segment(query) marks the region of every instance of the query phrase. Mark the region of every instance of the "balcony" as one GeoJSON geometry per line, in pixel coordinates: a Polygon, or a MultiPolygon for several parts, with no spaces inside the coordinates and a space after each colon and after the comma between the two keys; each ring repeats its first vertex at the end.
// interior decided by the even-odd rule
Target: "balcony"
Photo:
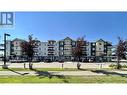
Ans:
{"type": "Polygon", "coordinates": [[[53,49],[48,49],[48,51],[56,51],[53,49]]]}
{"type": "Polygon", "coordinates": [[[52,44],[48,44],[48,46],[54,47],[56,45],[52,44]]]}

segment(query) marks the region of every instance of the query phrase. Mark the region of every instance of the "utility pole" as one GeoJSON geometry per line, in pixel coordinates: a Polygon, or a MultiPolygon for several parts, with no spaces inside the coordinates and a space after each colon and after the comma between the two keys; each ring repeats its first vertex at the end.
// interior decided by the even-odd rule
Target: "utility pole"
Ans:
{"type": "Polygon", "coordinates": [[[6,69],[7,69],[6,62],[6,36],[10,36],[10,34],[8,34],[4,33],[4,63],[3,68],[6,69]]]}

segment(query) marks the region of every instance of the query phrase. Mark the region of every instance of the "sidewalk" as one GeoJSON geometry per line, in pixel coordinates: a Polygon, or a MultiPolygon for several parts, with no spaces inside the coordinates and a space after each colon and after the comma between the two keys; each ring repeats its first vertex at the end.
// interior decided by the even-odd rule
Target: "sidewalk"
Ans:
{"type": "MultiPolygon", "coordinates": [[[[77,62],[66,62],[62,63],[56,62],[49,63],[40,62],[36,63],[33,63],[33,68],[62,68],[63,65],[63,68],[77,68],[77,62]]],[[[101,68],[99,67],[105,68],[109,68],[109,65],[113,63],[84,63],[80,62],[81,66],[81,68],[101,68]]],[[[7,63],[7,66],[10,68],[24,68],[24,63],[7,63]]],[[[29,63],[25,63],[26,68],[29,68],[29,63]]],[[[0,68],[2,68],[3,62],[0,62],[0,68]]]]}
{"type": "MultiPolygon", "coordinates": [[[[65,75],[78,76],[92,75],[102,75],[104,74],[99,74],[88,71],[52,71],[44,72],[42,71],[41,73],[42,75],[46,73],[50,73],[52,75],[65,75]]],[[[39,74],[35,71],[0,71],[0,75],[37,75],[39,74]]]]}
{"type": "Polygon", "coordinates": [[[65,75],[76,76],[84,76],[99,75],[104,75],[108,74],[115,75],[126,75],[127,73],[127,71],[105,71],[105,72],[100,70],[100,73],[99,70],[94,72],[95,71],[91,72],[93,71],[15,71],[11,70],[9,71],[0,71],[0,75],[42,75],[42,76],[47,74],[54,75],[63,75],[67,76],[65,75]]]}

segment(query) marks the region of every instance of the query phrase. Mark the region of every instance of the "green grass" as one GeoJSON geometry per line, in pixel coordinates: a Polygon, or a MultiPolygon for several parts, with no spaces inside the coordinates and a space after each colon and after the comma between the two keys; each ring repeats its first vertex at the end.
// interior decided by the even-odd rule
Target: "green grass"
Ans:
{"type": "MultiPolygon", "coordinates": [[[[65,69],[59,68],[36,68],[36,70],[45,71],[77,71],[79,69],[73,68],[63,68],[65,69]]],[[[9,69],[17,71],[32,71],[30,69],[26,68],[27,69],[21,68],[9,68],[9,69]]],[[[10,70],[6,69],[0,68],[0,71],[8,71],[10,70]]]]}
{"type": "MultiPolygon", "coordinates": [[[[36,70],[41,71],[83,71],[83,70],[79,70],[76,68],[63,68],[65,69],[59,68],[35,68],[36,70]]],[[[27,68],[26,69],[22,68],[12,68],[6,69],[0,68],[0,71],[11,71],[9,69],[16,71],[33,71],[27,68]]],[[[84,69],[85,72],[86,71],[97,70],[101,70],[98,68],[96,69],[94,68],[90,68],[88,69],[84,69]]],[[[108,68],[103,68],[102,70],[116,70],[118,69],[108,68]]]]}
{"type": "Polygon", "coordinates": [[[47,77],[31,76],[0,76],[0,83],[127,83],[127,79],[126,77],[116,76],[109,76],[103,75],[105,76],[65,76],[65,78],[52,77],[51,79],[47,77]]]}

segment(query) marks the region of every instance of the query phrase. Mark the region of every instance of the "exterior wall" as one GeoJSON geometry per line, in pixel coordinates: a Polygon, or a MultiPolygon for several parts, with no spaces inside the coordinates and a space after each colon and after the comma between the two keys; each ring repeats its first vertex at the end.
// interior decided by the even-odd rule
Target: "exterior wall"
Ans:
{"type": "Polygon", "coordinates": [[[91,56],[91,43],[89,42],[87,42],[86,47],[86,52],[87,56],[91,56]]]}
{"type": "Polygon", "coordinates": [[[60,57],[64,56],[64,41],[59,41],[59,55],[60,57]]]}
{"type": "Polygon", "coordinates": [[[54,44],[49,44],[49,42],[39,42],[38,45],[37,51],[38,51],[36,55],[36,56],[40,56],[45,58],[49,58],[51,56],[59,56],[59,43],[57,42],[52,43],[54,44]]]}
{"type": "Polygon", "coordinates": [[[83,55],[84,57],[89,56],[91,56],[91,47],[90,42],[85,42],[85,45],[83,47],[83,55]]]}
{"type": "Polygon", "coordinates": [[[92,58],[96,61],[111,61],[112,51],[112,46],[110,42],[105,41],[101,39],[95,42],[91,42],[89,47],[91,48],[89,52],[91,52],[90,55],[91,53],[90,58],[92,58]]]}
{"type": "MultiPolygon", "coordinates": [[[[35,55],[36,56],[47,58],[51,58],[56,59],[56,57],[59,61],[59,59],[70,60],[73,58],[72,51],[72,49],[76,47],[76,41],[75,41],[68,37],[65,38],[65,39],[58,41],[50,40],[47,42],[42,42],[38,41],[37,45],[39,46],[36,48],[35,49],[36,52],[35,55]]],[[[87,42],[85,46],[83,46],[84,58],[86,57],[88,58],[92,58],[93,56],[93,58],[98,56],[98,57],[102,55],[107,56],[107,57],[112,55],[112,48],[111,44],[110,44],[107,42],[101,39],[96,42],[87,42]]],[[[21,43],[24,41],[22,40],[17,38],[12,41],[7,41],[6,46],[7,46],[6,55],[9,56],[11,55],[22,56],[22,52],[21,43]]]]}
{"type": "Polygon", "coordinates": [[[57,60],[59,56],[59,43],[53,40],[49,40],[47,46],[47,51],[48,55],[47,55],[49,59],[53,60],[57,60]]]}
{"type": "Polygon", "coordinates": [[[59,42],[54,43],[56,44],[54,48],[55,48],[55,53],[54,51],[55,55],[55,56],[59,56],[59,42]]]}
{"type": "Polygon", "coordinates": [[[71,39],[67,38],[65,39],[64,40],[64,56],[72,56],[72,43],[71,39]]]}
{"type": "Polygon", "coordinates": [[[115,56],[116,54],[117,46],[116,45],[112,46],[111,52],[112,50],[112,56],[115,56]]]}
{"type": "Polygon", "coordinates": [[[112,46],[107,46],[107,56],[112,56],[112,46]]]}
{"type": "Polygon", "coordinates": [[[75,48],[76,44],[76,42],[70,38],[68,37],[66,37],[66,38],[60,41],[59,42],[59,53],[60,59],[69,60],[71,60],[72,56],[72,49],[75,48]]]}
{"type": "Polygon", "coordinates": [[[104,46],[105,42],[101,40],[100,40],[96,42],[96,56],[101,56],[105,54],[104,51],[105,47],[104,46]]]}
{"type": "Polygon", "coordinates": [[[95,42],[91,42],[90,44],[91,50],[90,48],[91,52],[91,56],[96,56],[96,43],[95,42]]]}
{"type": "Polygon", "coordinates": [[[37,55],[40,56],[44,56],[44,57],[48,55],[47,48],[47,44],[49,43],[45,42],[39,42],[38,45],[38,51],[37,55]]]}
{"type": "Polygon", "coordinates": [[[12,55],[21,56],[22,56],[22,52],[21,43],[24,41],[22,40],[17,38],[13,40],[12,43],[12,55]]]}
{"type": "Polygon", "coordinates": [[[59,43],[53,40],[49,40],[48,43],[48,50],[47,50],[49,57],[50,55],[53,56],[59,56],[59,43]]]}
{"type": "Polygon", "coordinates": [[[96,44],[96,56],[111,56],[112,54],[112,46],[110,42],[107,42],[101,39],[97,41],[96,44]]]}

